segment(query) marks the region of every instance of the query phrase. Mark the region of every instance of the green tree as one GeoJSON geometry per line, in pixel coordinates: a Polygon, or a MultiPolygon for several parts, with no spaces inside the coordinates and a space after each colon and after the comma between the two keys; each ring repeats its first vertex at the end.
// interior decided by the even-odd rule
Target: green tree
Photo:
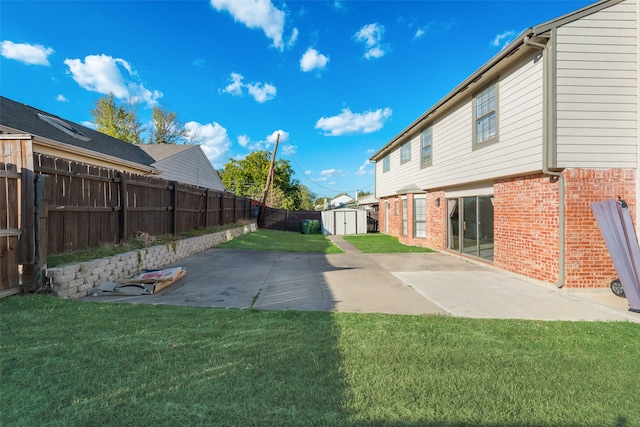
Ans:
{"type": "Polygon", "coordinates": [[[187,131],[177,118],[177,113],[166,110],[160,107],[154,107],[152,111],[152,118],[153,124],[150,130],[149,141],[150,144],[173,144],[184,143],[187,139],[187,131]]]}
{"type": "Polygon", "coordinates": [[[142,141],[141,135],[144,130],[137,117],[137,104],[131,103],[117,105],[113,93],[112,93],[95,101],[95,107],[90,111],[96,124],[96,129],[101,132],[126,142],[140,144],[142,141]]]}
{"type": "Polygon", "coordinates": [[[297,186],[297,190],[299,195],[300,201],[299,209],[304,210],[315,210],[315,204],[314,202],[316,198],[316,194],[310,191],[308,187],[302,184],[298,183],[297,186]]]}
{"type": "MultiPolygon", "coordinates": [[[[258,200],[262,199],[272,156],[268,151],[260,150],[251,153],[243,159],[237,160],[231,159],[224,165],[222,170],[219,174],[226,188],[235,194],[240,195],[258,200]]],[[[277,159],[274,166],[274,182],[268,195],[267,202],[271,207],[293,210],[307,209],[312,203],[314,196],[306,187],[293,178],[294,172],[287,160],[277,159]]]]}

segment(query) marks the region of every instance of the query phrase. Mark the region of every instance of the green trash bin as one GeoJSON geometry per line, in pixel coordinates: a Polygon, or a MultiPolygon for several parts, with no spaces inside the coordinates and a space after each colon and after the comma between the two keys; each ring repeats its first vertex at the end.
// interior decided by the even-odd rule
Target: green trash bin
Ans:
{"type": "Polygon", "coordinates": [[[319,221],[317,220],[310,220],[310,234],[316,234],[320,231],[318,231],[319,227],[319,221]]]}
{"type": "Polygon", "coordinates": [[[310,234],[310,220],[306,219],[303,219],[301,223],[301,233],[304,234],[310,234]]]}

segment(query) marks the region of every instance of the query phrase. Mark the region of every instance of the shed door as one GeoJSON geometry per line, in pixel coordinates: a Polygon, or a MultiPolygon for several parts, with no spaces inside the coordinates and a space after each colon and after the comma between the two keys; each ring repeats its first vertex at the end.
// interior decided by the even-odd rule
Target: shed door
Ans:
{"type": "Polygon", "coordinates": [[[352,234],[356,234],[357,230],[356,224],[357,220],[356,212],[344,211],[334,211],[335,225],[335,234],[338,235],[352,234]]]}

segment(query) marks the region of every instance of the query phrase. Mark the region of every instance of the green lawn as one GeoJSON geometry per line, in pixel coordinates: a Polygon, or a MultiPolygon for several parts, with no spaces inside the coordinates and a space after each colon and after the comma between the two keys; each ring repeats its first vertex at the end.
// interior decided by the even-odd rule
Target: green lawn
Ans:
{"type": "Polygon", "coordinates": [[[421,247],[405,245],[399,242],[397,237],[377,233],[373,234],[355,235],[346,236],[342,236],[346,241],[352,244],[365,253],[399,253],[422,252],[433,252],[433,250],[425,247],[421,247]]]}
{"type": "Polygon", "coordinates": [[[326,237],[320,234],[304,234],[291,232],[263,229],[259,230],[237,237],[218,246],[219,248],[228,249],[240,249],[270,251],[301,252],[315,252],[328,254],[344,252],[334,244],[326,237]]]}
{"type": "Polygon", "coordinates": [[[267,312],[183,307],[76,302],[40,295],[8,297],[0,301],[0,379],[0,423],[4,426],[188,426],[197,425],[236,426],[297,425],[378,426],[588,426],[640,426],[640,327],[635,323],[521,321],[517,320],[476,320],[451,317],[280,311],[267,312]]]}

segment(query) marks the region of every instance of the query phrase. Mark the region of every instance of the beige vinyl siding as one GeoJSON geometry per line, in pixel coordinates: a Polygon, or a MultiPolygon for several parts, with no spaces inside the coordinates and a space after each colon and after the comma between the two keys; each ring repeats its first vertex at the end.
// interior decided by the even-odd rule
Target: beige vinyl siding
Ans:
{"type": "Polygon", "coordinates": [[[385,197],[412,183],[422,189],[443,188],[474,182],[486,181],[504,176],[521,174],[540,170],[542,161],[542,63],[532,55],[519,63],[509,72],[504,73],[498,83],[498,122],[499,142],[476,150],[472,150],[473,114],[471,93],[468,99],[434,123],[424,123],[432,125],[433,161],[430,167],[420,169],[420,133],[412,137],[412,160],[400,165],[400,143],[391,154],[391,170],[382,174],[382,160],[377,163],[376,191],[377,197],[385,197]]]}
{"type": "Polygon", "coordinates": [[[214,171],[212,166],[209,161],[203,154],[199,147],[194,146],[194,148],[183,151],[154,163],[155,167],[162,171],[160,178],[176,181],[196,186],[209,188],[221,191],[224,191],[224,187],[214,171]]]}
{"type": "Polygon", "coordinates": [[[499,142],[472,151],[472,101],[470,97],[466,104],[434,126],[433,148],[434,156],[433,166],[427,171],[431,175],[427,178],[429,187],[434,188],[488,180],[507,175],[526,173],[540,168],[541,160],[540,142],[542,137],[542,69],[540,61],[536,62],[531,58],[518,64],[512,72],[504,73],[498,83],[498,128],[499,142]]]}
{"type": "Polygon", "coordinates": [[[390,167],[389,171],[383,173],[383,163],[382,159],[376,163],[376,196],[381,197],[395,195],[398,190],[411,184],[419,185],[416,178],[420,170],[420,133],[411,138],[411,160],[401,164],[401,145],[399,145],[389,154],[390,162],[390,167]]]}
{"type": "Polygon", "coordinates": [[[637,167],[638,132],[638,27],[637,6],[634,1],[628,0],[558,28],[556,49],[557,79],[557,167],[610,167],[633,168],[637,167]]]}

